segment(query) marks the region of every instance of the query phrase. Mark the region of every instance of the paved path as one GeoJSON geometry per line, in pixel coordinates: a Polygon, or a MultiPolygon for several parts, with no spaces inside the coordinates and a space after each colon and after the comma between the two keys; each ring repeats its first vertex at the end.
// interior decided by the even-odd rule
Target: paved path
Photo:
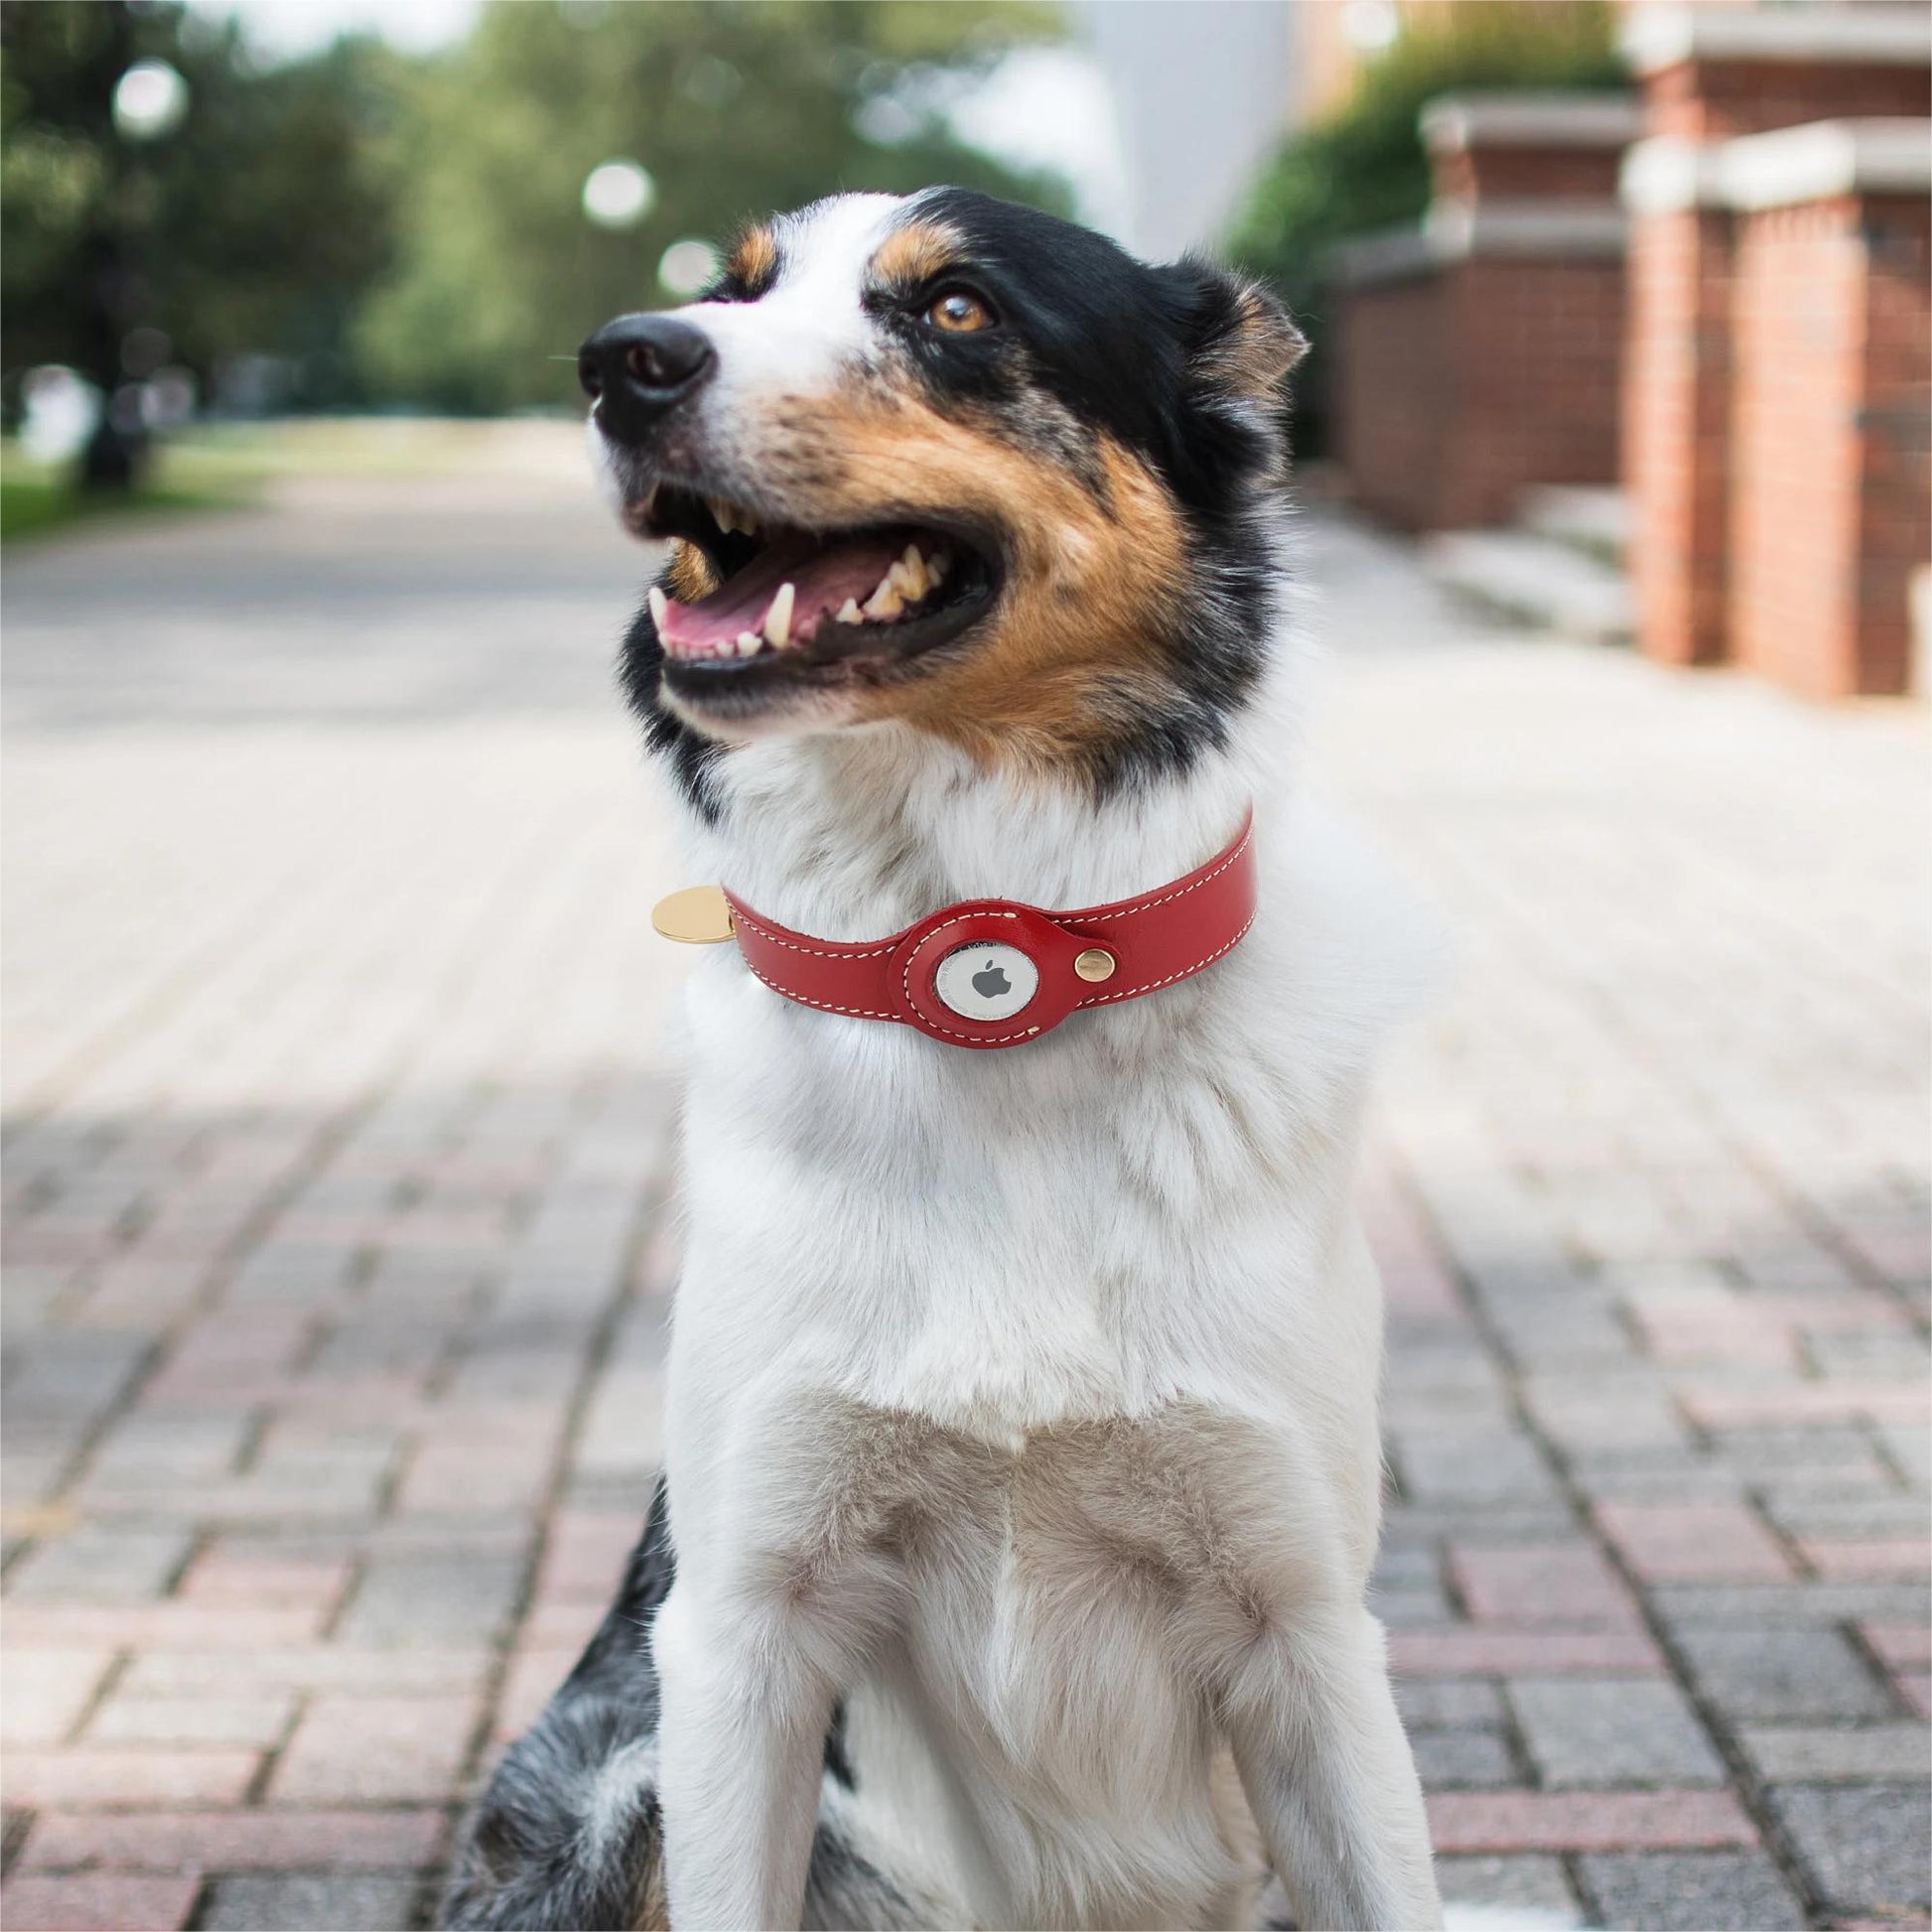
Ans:
{"type": "MultiPolygon", "coordinates": [[[[665,1213],[670,1087],[657,1036],[676,966],[644,921],[670,871],[607,670],[635,566],[572,480],[546,462],[537,477],[311,488],[285,509],[52,545],[7,562],[6,820],[6,1924],[32,1927],[398,1927],[421,1921],[460,1796],[563,1670],[604,1603],[655,1462],[664,1312],[675,1264],[665,1213]]],[[[1501,1923],[1707,1928],[1924,1922],[1927,1903],[1926,759],[1921,718],[1900,709],[1807,712],[1734,680],[1667,678],[1626,657],[1490,632],[1439,605],[1395,546],[1326,522],[1311,534],[1337,651],[1315,733],[1319,763],[1446,913],[1457,966],[1389,1077],[1369,1206],[1392,1294],[1391,1509],[1381,1588],[1451,1897],[1501,1923]]]]}

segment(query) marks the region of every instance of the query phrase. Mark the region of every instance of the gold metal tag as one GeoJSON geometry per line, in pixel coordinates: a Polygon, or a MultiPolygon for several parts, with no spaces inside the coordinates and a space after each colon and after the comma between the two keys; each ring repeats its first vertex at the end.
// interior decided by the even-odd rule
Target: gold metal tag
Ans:
{"type": "Polygon", "coordinates": [[[678,891],[657,901],[650,916],[654,929],[663,937],[686,944],[716,944],[731,940],[735,933],[734,915],[722,889],[716,886],[699,886],[678,891]]]}

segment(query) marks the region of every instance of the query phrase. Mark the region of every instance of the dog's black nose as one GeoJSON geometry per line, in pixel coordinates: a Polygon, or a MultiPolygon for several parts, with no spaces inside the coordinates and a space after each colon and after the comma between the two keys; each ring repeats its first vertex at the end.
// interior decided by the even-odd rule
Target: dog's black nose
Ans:
{"type": "Polygon", "coordinates": [[[594,334],[580,349],[579,374],[584,391],[599,404],[599,419],[608,433],[621,441],[637,440],[647,433],[665,411],[700,387],[716,367],[716,351],[701,330],[668,316],[634,315],[618,318],[594,334]]]}

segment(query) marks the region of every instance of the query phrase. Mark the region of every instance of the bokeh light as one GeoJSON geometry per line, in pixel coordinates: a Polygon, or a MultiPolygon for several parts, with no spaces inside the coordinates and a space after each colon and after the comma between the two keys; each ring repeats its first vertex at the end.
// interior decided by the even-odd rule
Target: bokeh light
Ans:
{"type": "Polygon", "coordinates": [[[126,140],[145,141],[164,137],[177,129],[185,118],[189,102],[189,85],[178,69],[163,60],[143,60],[132,65],[120,77],[112,98],[112,115],[116,129],[126,140]]]}
{"type": "Polygon", "coordinates": [[[718,253],[711,244],[701,239],[685,238],[672,243],[663,253],[657,271],[660,285],[671,294],[687,298],[696,296],[714,280],[721,265],[718,253]]]}
{"type": "Polygon", "coordinates": [[[633,227],[648,214],[656,199],[655,185],[647,171],[632,159],[612,159],[595,168],[586,179],[581,196],[585,215],[596,224],[613,230],[633,227]]]}

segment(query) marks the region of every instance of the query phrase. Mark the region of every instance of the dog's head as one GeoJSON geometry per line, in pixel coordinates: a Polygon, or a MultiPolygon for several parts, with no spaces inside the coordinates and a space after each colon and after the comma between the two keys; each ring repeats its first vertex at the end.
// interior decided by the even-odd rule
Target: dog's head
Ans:
{"type": "Polygon", "coordinates": [[[908,199],[841,197],[752,230],[740,239],[719,282],[699,303],[668,314],[622,316],[589,339],[581,359],[597,443],[633,532],[675,544],[626,650],[631,695],[662,735],[729,740],[896,720],[953,741],[981,761],[1072,767],[1103,784],[1137,764],[1173,765],[1215,739],[1257,675],[1274,616],[1275,557],[1263,513],[1283,471],[1277,389],[1302,341],[1271,296],[1204,263],[1146,266],[1082,227],[968,192],[939,189],[908,199]]]}

